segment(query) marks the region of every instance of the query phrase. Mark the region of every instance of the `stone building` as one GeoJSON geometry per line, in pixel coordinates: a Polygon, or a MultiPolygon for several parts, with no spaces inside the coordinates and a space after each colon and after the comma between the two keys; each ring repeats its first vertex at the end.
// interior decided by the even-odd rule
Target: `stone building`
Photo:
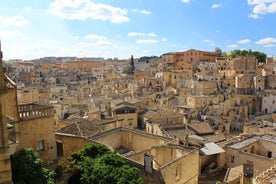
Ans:
{"type": "Polygon", "coordinates": [[[17,99],[19,104],[32,102],[36,103],[47,104],[50,99],[50,89],[46,88],[34,87],[25,87],[23,88],[17,88],[17,99]]]}
{"type": "Polygon", "coordinates": [[[182,80],[178,82],[177,86],[178,90],[181,90],[182,94],[187,96],[188,95],[213,95],[218,93],[218,82],[216,81],[207,81],[189,80],[182,80]],[[186,93],[185,95],[185,91],[187,91],[186,93]]]}
{"type": "Polygon", "coordinates": [[[276,75],[268,75],[270,76],[265,76],[265,88],[268,89],[276,89],[276,75]]]}
{"type": "Polygon", "coordinates": [[[176,64],[175,70],[176,68],[176,70],[187,71],[193,71],[194,65],[192,63],[188,62],[181,60],[183,61],[178,61],[176,64]]]}
{"type": "MultiPolygon", "coordinates": [[[[23,148],[27,148],[31,147],[39,153],[41,159],[46,163],[48,163],[56,159],[56,143],[54,133],[54,127],[53,112],[52,107],[36,104],[37,103],[19,104],[18,101],[17,88],[15,84],[6,76],[2,70],[0,71],[1,78],[1,82],[0,86],[2,91],[0,96],[1,112],[1,117],[2,117],[0,129],[1,131],[1,149],[0,159],[5,159],[0,164],[6,164],[0,167],[0,183],[4,183],[11,179],[10,163],[9,158],[15,151],[23,148]],[[4,169],[3,174],[1,170],[1,169],[4,169]],[[8,126],[3,124],[8,123],[8,126]]],[[[2,67],[2,59],[1,61],[1,69],[2,67]]],[[[1,59],[2,57],[2,51],[1,53],[1,59]]]]}
{"type": "Polygon", "coordinates": [[[261,106],[261,110],[262,114],[268,114],[275,113],[276,111],[276,93],[270,92],[266,91],[262,98],[261,106]]]}
{"type": "Polygon", "coordinates": [[[18,112],[19,122],[15,122],[15,127],[17,131],[18,143],[17,150],[30,147],[34,148],[39,154],[41,159],[45,162],[50,162],[56,159],[56,144],[54,132],[55,132],[54,128],[53,109],[52,107],[48,106],[41,105],[33,103],[23,104],[18,105],[18,112]]]}
{"type": "Polygon", "coordinates": [[[109,146],[119,153],[126,157],[131,165],[135,166],[140,170],[140,174],[143,179],[145,183],[197,183],[198,181],[199,168],[198,163],[198,150],[195,150],[177,145],[172,143],[177,143],[173,139],[155,135],[150,134],[140,131],[122,127],[120,128],[114,129],[91,137],[90,139],[94,141],[102,143],[109,146]],[[145,155],[149,155],[149,162],[145,163],[144,158],[145,155]],[[186,170],[188,164],[190,169],[186,170]]]}
{"type": "Polygon", "coordinates": [[[91,72],[93,68],[102,67],[103,65],[103,63],[99,61],[88,61],[88,60],[84,58],[85,59],[81,59],[77,61],[66,62],[63,66],[67,71],[72,71],[74,70],[83,72],[84,71],[91,72]]]}
{"type": "Polygon", "coordinates": [[[155,146],[145,150],[139,151],[126,157],[131,160],[130,161],[135,162],[138,167],[141,171],[140,172],[145,183],[160,183],[173,184],[188,183],[186,184],[198,183],[199,170],[198,165],[199,156],[198,154],[198,150],[178,145],[167,144],[169,145],[165,145],[155,146]],[[154,176],[159,175],[159,178],[154,176]]]}
{"type": "Polygon", "coordinates": [[[219,56],[219,53],[215,52],[200,51],[200,50],[191,49],[186,51],[180,52],[175,52],[167,53],[162,55],[162,61],[165,67],[171,66],[175,66],[176,63],[184,61],[184,62],[188,62],[192,63],[192,62],[196,63],[201,62],[215,62],[217,57],[219,56]]]}
{"type": "Polygon", "coordinates": [[[136,130],[129,128],[119,127],[114,129],[97,134],[86,138],[68,133],[57,132],[56,137],[58,148],[58,158],[61,159],[68,156],[82,148],[85,143],[90,142],[103,144],[125,157],[130,165],[137,167],[140,171],[140,175],[143,179],[145,183],[151,184],[156,183],[198,183],[199,168],[198,161],[199,151],[196,149],[189,148],[182,146],[176,145],[176,141],[170,138],[149,134],[142,131],[136,130]],[[189,167],[189,170],[185,169],[189,167]],[[146,162],[145,158],[148,159],[146,162]]]}
{"type": "Polygon", "coordinates": [[[268,76],[271,75],[276,74],[276,63],[275,62],[273,63],[267,63],[263,65],[262,66],[262,73],[264,76],[268,76]]]}
{"type": "Polygon", "coordinates": [[[7,184],[12,182],[12,175],[11,170],[10,155],[13,154],[12,145],[10,144],[14,143],[9,139],[7,119],[7,110],[6,108],[9,104],[7,100],[7,95],[9,92],[9,87],[13,87],[15,86],[10,86],[8,85],[13,85],[5,75],[4,70],[3,72],[2,57],[3,59],[1,48],[1,42],[0,44],[0,183],[7,184]]]}
{"type": "MultiPolygon", "coordinates": [[[[246,122],[244,126],[244,133],[251,135],[260,135],[267,134],[276,135],[276,130],[274,118],[270,117],[267,117],[267,114],[266,116],[262,116],[258,117],[261,119],[257,119],[246,122]]],[[[275,114],[271,114],[269,115],[274,115],[275,117],[275,114]]]]}
{"type": "Polygon", "coordinates": [[[255,181],[256,184],[260,184],[267,183],[273,184],[276,183],[276,174],[275,176],[276,170],[276,165],[274,165],[274,166],[268,169],[256,177],[254,181],[255,181]]]}
{"type": "Polygon", "coordinates": [[[257,58],[256,60],[255,56],[241,56],[234,58],[229,61],[231,70],[235,71],[236,74],[255,74],[257,69],[257,58]]]}
{"type": "Polygon", "coordinates": [[[137,120],[137,108],[133,106],[125,105],[121,105],[114,107],[112,110],[112,117],[117,120],[122,119],[123,119],[123,121],[122,126],[125,127],[137,128],[138,127],[137,120]]]}
{"type": "Polygon", "coordinates": [[[229,168],[234,167],[239,165],[243,165],[245,163],[250,163],[254,164],[254,168],[256,172],[263,172],[269,168],[276,164],[276,159],[275,155],[276,151],[276,137],[273,135],[256,135],[232,144],[226,146],[226,163],[229,168]]]}

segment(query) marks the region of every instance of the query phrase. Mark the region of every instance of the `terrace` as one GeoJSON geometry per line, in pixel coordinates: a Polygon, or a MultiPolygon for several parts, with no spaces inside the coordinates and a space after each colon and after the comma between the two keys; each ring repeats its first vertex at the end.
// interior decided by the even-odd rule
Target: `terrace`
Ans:
{"type": "Polygon", "coordinates": [[[18,105],[18,115],[20,120],[28,120],[42,118],[53,116],[53,107],[49,106],[42,105],[33,103],[30,103],[26,104],[22,104],[18,105]]]}

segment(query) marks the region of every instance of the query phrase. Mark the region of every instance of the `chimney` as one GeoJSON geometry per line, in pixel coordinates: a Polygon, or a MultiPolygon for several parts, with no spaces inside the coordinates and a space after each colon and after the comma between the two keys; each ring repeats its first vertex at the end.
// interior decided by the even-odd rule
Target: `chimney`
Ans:
{"type": "Polygon", "coordinates": [[[250,163],[245,163],[247,164],[243,164],[243,184],[251,184],[253,183],[254,169],[254,164],[250,163]]]}

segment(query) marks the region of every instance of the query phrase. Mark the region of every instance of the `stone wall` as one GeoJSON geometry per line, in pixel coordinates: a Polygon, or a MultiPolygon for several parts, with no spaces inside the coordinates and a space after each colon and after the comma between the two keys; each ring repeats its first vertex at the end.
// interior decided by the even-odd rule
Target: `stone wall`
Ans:
{"type": "Polygon", "coordinates": [[[32,147],[36,152],[37,148],[38,141],[43,141],[44,147],[44,149],[39,151],[40,158],[45,162],[48,162],[53,160],[56,159],[56,144],[54,132],[54,121],[52,116],[48,117],[44,117],[33,119],[25,120],[18,123],[16,123],[17,129],[18,130],[20,131],[18,135],[18,139],[19,141],[18,145],[17,150],[24,148],[27,148],[32,147]]]}

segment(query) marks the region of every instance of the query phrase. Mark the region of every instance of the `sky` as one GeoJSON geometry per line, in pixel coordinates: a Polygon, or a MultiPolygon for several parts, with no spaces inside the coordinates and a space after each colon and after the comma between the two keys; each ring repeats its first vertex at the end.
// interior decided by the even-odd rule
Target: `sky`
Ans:
{"type": "Polygon", "coordinates": [[[218,47],[224,52],[239,49],[249,49],[263,52],[270,56],[276,57],[276,0],[115,0],[7,0],[0,0],[0,30],[1,48],[3,52],[4,60],[17,59],[27,60],[53,56],[97,57],[127,59],[132,55],[136,58],[144,56],[159,56],[165,53],[183,51],[190,49],[195,49],[207,51],[213,51],[218,47]]]}

